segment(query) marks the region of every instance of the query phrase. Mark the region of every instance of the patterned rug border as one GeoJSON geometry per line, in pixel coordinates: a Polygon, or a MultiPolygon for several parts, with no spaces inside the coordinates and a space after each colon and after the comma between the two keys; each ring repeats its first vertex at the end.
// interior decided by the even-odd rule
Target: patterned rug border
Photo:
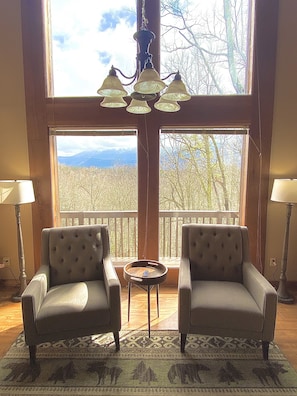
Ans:
{"type": "MultiPolygon", "coordinates": [[[[143,337],[142,347],[146,349],[146,353],[151,351],[155,358],[162,358],[164,355],[164,347],[168,349],[174,343],[178,348],[171,354],[179,359],[181,356],[188,357],[193,350],[197,355],[197,348],[202,350],[197,356],[206,359],[220,358],[221,359],[231,358],[242,359],[248,359],[255,358],[255,351],[257,354],[257,358],[262,359],[262,346],[260,341],[240,339],[229,337],[224,337],[188,335],[185,354],[181,354],[179,348],[180,336],[177,330],[152,330],[150,339],[146,330],[129,330],[120,332],[120,341],[121,347],[119,354],[122,352],[129,353],[128,350],[132,347],[131,342],[127,345],[126,340],[128,336],[131,341],[136,333],[138,342],[132,346],[137,346],[138,350],[133,350],[133,358],[136,353],[143,354],[139,341],[139,337],[143,337]],[[159,337],[167,342],[157,343],[159,337]],[[209,352],[210,345],[209,339],[214,339],[209,352]]],[[[113,335],[109,333],[100,335],[82,337],[78,339],[57,341],[52,343],[50,342],[38,345],[38,357],[45,357],[49,347],[56,351],[55,357],[59,358],[62,353],[65,357],[84,357],[85,352],[80,350],[87,348],[89,356],[98,353],[98,348],[105,348],[99,352],[108,357],[110,352],[114,347],[114,342],[113,335]],[[71,352],[69,354],[69,348],[71,348],[71,352]]],[[[5,357],[28,357],[28,349],[25,343],[23,333],[20,333],[16,340],[11,346],[5,357]]],[[[286,360],[279,348],[275,343],[270,343],[269,354],[270,359],[281,360],[286,360]]]]}
{"type": "Polygon", "coordinates": [[[147,331],[141,330],[121,331],[120,335],[121,349],[116,353],[112,334],[101,335],[38,345],[37,360],[46,372],[48,377],[34,387],[27,378],[22,382],[18,382],[21,374],[18,372],[19,377],[11,375],[6,367],[14,361],[24,361],[28,363],[28,351],[22,332],[18,337],[0,363],[0,396],[35,395],[44,396],[63,395],[112,396],[121,395],[132,396],[155,395],[163,396],[201,394],[208,396],[225,395],[235,395],[239,396],[254,395],[277,395],[290,396],[297,395],[297,374],[283,355],[278,346],[272,343],[269,350],[269,364],[265,363],[262,358],[261,342],[229,338],[189,335],[185,354],[180,353],[179,333],[175,330],[153,330],[149,339],[147,331]],[[121,386],[102,383],[98,371],[98,359],[102,365],[106,363],[107,370],[111,370],[119,364],[124,370],[142,359],[151,371],[150,364],[156,372],[159,383],[161,378],[169,377],[169,370],[174,381],[166,385],[164,381],[160,387],[152,375],[151,383],[147,383],[142,379],[131,386],[131,367],[130,376],[121,378],[126,382],[121,386]],[[62,379],[58,375],[58,370],[54,371],[56,381],[54,385],[50,380],[49,373],[53,372],[53,364],[59,365],[65,369],[70,361],[76,374],[83,367],[85,374],[89,377],[98,373],[98,385],[84,382],[73,386],[72,377],[61,386],[62,379]],[[257,386],[249,378],[240,378],[236,380],[228,378],[228,361],[231,367],[247,367],[251,373],[254,361],[258,370],[264,370],[269,379],[261,378],[265,382],[257,386]],[[209,373],[201,371],[203,380],[198,370],[190,382],[193,372],[184,374],[176,373],[176,367],[199,366],[199,370],[208,370],[209,373]],[[275,374],[270,373],[274,363],[283,369],[275,374]],[[218,373],[223,381],[230,381],[230,386],[217,381],[218,373]],[[285,385],[277,384],[279,374],[282,381],[287,376],[285,385]],[[96,370],[87,375],[93,364],[97,365],[96,370]],[[241,387],[237,385],[241,379],[246,381],[241,387]],[[243,366],[243,359],[248,363],[243,366]],[[49,366],[52,371],[46,371],[49,366]],[[173,375],[172,366],[175,370],[173,375]],[[217,384],[212,385],[211,381],[217,384]]]}
{"type": "MultiPolygon", "coordinates": [[[[174,359],[187,359],[191,358],[191,352],[195,352],[195,358],[208,359],[251,359],[257,358],[262,360],[262,346],[260,341],[239,339],[238,338],[188,335],[187,340],[188,341],[185,353],[181,354],[179,348],[179,343],[180,337],[178,331],[174,330],[155,330],[151,332],[151,336],[149,339],[147,331],[143,330],[120,331],[120,338],[121,348],[117,355],[121,358],[124,354],[127,358],[133,358],[142,356],[143,352],[139,341],[139,337],[143,338],[142,346],[145,350],[147,357],[153,357],[156,359],[160,359],[164,358],[164,352],[168,357],[168,346],[177,345],[178,349],[170,351],[170,357],[174,359]],[[134,334],[137,334],[137,342],[127,344],[125,339],[133,340],[134,334]],[[210,350],[209,338],[214,340],[210,350]],[[160,337],[167,342],[158,343],[160,337]],[[138,347],[131,351],[132,346],[138,347]],[[199,348],[202,352],[196,352],[199,348]]],[[[51,357],[58,358],[70,358],[74,359],[85,358],[86,355],[85,348],[88,348],[88,358],[94,358],[98,352],[98,348],[105,348],[99,351],[102,357],[109,357],[114,347],[114,340],[111,333],[99,335],[83,337],[78,339],[57,341],[52,343],[48,342],[38,346],[38,358],[46,358],[50,347],[51,349],[51,357]]],[[[10,358],[28,358],[28,349],[25,343],[23,333],[20,334],[4,357],[10,358]]],[[[271,360],[286,361],[286,359],[278,347],[275,343],[271,343],[269,350],[269,356],[271,360]]]]}

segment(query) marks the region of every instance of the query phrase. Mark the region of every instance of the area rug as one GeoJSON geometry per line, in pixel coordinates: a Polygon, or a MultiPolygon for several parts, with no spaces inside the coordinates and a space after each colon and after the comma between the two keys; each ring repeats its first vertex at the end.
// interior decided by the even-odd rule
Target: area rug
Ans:
{"type": "Polygon", "coordinates": [[[0,363],[0,395],[37,395],[41,396],[64,395],[124,395],[128,396],[159,395],[163,396],[200,394],[205,395],[297,395],[297,374],[275,344],[270,346],[269,361],[263,361],[260,342],[241,339],[188,335],[185,354],[181,354],[179,336],[177,331],[152,331],[149,339],[147,331],[123,331],[121,335],[119,352],[115,351],[112,334],[80,338],[58,342],[41,344],[37,350],[37,363],[34,369],[30,367],[27,348],[22,333],[17,339],[0,363]]]}

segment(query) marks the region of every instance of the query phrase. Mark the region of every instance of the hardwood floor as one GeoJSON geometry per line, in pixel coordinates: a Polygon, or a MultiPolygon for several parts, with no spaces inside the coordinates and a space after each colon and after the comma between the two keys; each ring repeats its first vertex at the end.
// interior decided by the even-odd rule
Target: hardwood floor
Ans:
{"type": "MultiPolygon", "coordinates": [[[[275,342],[296,370],[297,370],[297,290],[294,294],[296,299],[296,303],[291,305],[282,304],[278,304],[275,338],[275,342]]],[[[9,301],[16,290],[12,288],[1,286],[0,293],[0,335],[1,339],[0,348],[0,359],[4,355],[18,335],[23,330],[22,323],[21,304],[9,301]]],[[[160,285],[160,315],[157,319],[155,292],[151,292],[151,329],[157,330],[158,329],[177,329],[177,287],[160,285]]],[[[147,329],[147,297],[145,292],[133,287],[131,299],[131,305],[130,320],[128,323],[127,314],[127,287],[122,287],[122,330],[133,329],[147,329]]]]}

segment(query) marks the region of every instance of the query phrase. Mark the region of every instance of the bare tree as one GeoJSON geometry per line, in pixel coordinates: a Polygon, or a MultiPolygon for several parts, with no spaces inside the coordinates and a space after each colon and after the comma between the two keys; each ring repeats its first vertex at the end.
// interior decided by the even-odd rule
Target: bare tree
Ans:
{"type": "Polygon", "coordinates": [[[234,93],[241,94],[247,91],[247,73],[250,47],[249,38],[250,11],[251,7],[250,0],[226,0],[203,2],[198,2],[179,0],[163,0],[161,4],[162,24],[162,37],[161,41],[162,47],[162,69],[165,73],[179,68],[187,87],[194,94],[227,94],[234,93]]]}
{"type": "Polygon", "coordinates": [[[118,211],[125,210],[136,210],[137,206],[137,175],[135,167],[125,166],[116,166],[106,169],[94,167],[74,167],[59,164],[59,192],[61,205],[60,210],[87,211],[95,211],[114,210],[118,211]]]}
{"type": "Polygon", "coordinates": [[[174,133],[162,134],[161,145],[160,188],[160,205],[162,209],[201,210],[238,210],[239,204],[240,181],[241,173],[241,156],[243,141],[241,136],[206,134],[201,132],[197,134],[186,134],[174,133]]]}
{"type": "MultiPolygon", "coordinates": [[[[161,58],[163,73],[178,69],[189,91],[193,94],[219,95],[228,94],[242,94],[247,92],[248,87],[249,35],[251,0],[210,0],[206,2],[179,0],[163,0],[161,4],[162,26],[162,53],[161,58]]],[[[222,143],[223,140],[233,144],[236,139],[231,139],[227,137],[219,139],[210,134],[195,135],[178,133],[161,142],[163,151],[167,162],[166,166],[162,171],[166,176],[162,181],[160,202],[163,206],[187,209],[197,208],[202,209],[215,209],[228,210],[239,205],[239,190],[241,170],[241,153],[231,165],[232,147],[222,143]],[[175,143],[167,144],[171,138],[175,143]],[[188,165],[185,170],[185,160],[188,165]]],[[[238,156],[238,145],[242,148],[242,139],[237,139],[236,148],[238,156]]]]}

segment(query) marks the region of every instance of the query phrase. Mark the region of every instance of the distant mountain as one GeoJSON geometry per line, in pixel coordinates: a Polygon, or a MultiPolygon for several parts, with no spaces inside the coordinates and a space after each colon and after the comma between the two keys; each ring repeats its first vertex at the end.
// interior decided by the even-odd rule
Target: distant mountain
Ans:
{"type": "Polygon", "coordinates": [[[66,165],[76,167],[88,167],[109,168],[118,165],[136,166],[137,159],[136,156],[136,149],[119,149],[121,150],[109,149],[111,150],[95,151],[84,151],[74,155],[70,156],[58,156],[58,163],[66,165]]]}

